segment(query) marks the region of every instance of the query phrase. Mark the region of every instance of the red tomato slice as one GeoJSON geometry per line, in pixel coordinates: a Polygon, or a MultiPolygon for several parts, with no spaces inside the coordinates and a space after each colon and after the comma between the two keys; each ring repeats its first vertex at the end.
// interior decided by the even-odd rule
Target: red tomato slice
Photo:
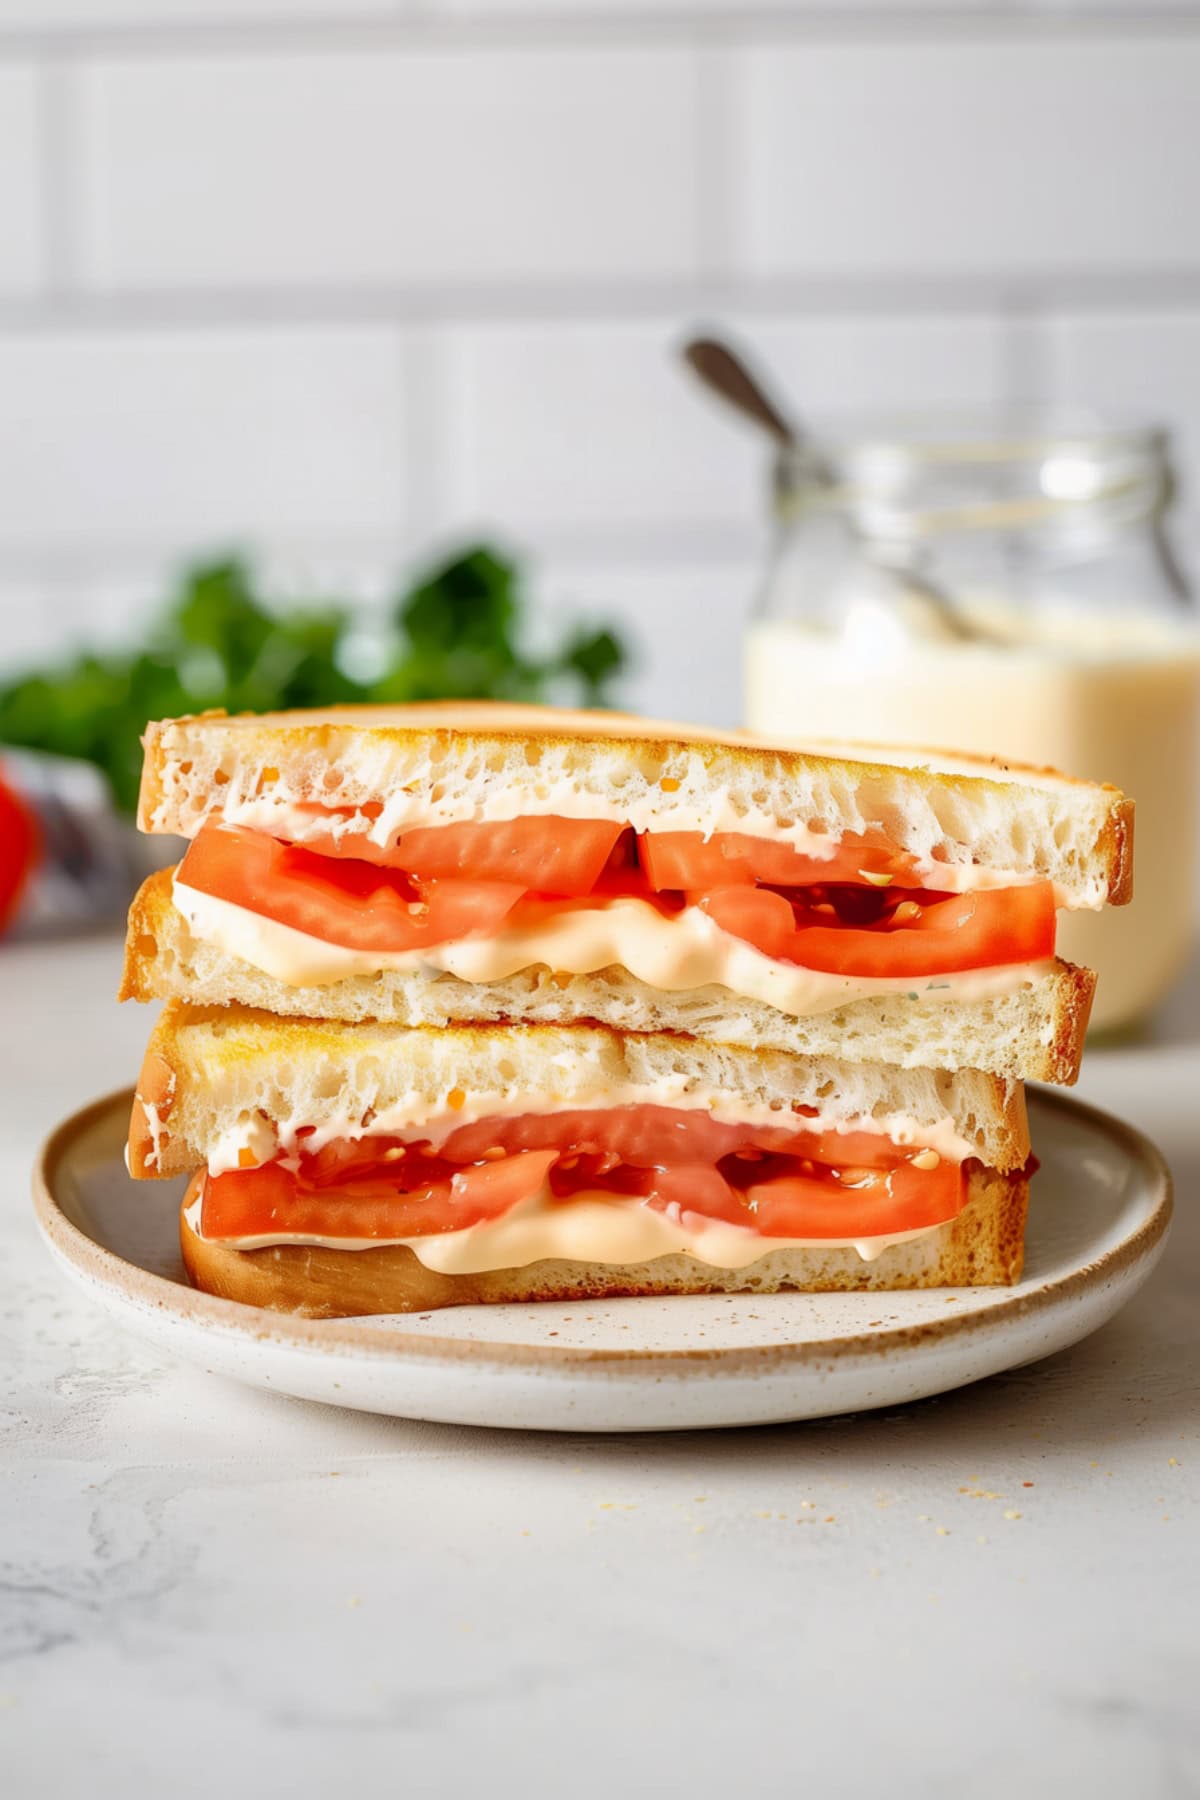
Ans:
{"type": "Polygon", "coordinates": [[[802,1168],[795,1157],[778,1157],[758,1165],[759,1178],[746,1180],[754,1165],[688,1166],[644,1173],[641,1182],[614,1181],[624,1194],[637,1190],[654,1210],[678,1209],[681,1216],[696,1215],[753,1230],[762,1237],[831,1239],[866,1238],[925,1228],[956,1217],[964,1205],[965,1189],[961,1167],[945,1161],[932,1171],[918,1171],[905,1162],[886,1169],[851,1171],[852,1181],[840,1179],[828,1168],[817,1164],[802,1168]]]}
{"type": "Polygon", "coordinates": [[[964,1202],[964,1183],[960,1167],[943,1161],[934,1171],[920,1171],[903,1162],[888,1172],[874,1171],[853,1187],[804,1173],[779,1176],[747,1186],[743,1191],[744,1203],[754,1211],[755,1229],[765,1236],[831,1238],[880,1236],[929,1227],[956,1217],[964,1202]]]}
{"type": "Polygon", "coordinates": [[[207,1238],[265,1237],[273,1233],[354,1239],[384,1239],[442,1234],[500,1216],[541,1188],[558,1153],[531,1151],[450,1172],[440,1179],[405,1192],[399,1174],[391,1180],[380,1171],[332,1189],[311,1186],[277,1162],[205,1178],[200,1229],[207,1238]]]}
{"type": "MultiPolygon", "coordinates": [[[[750,887],[732,887],[691,896],[723,931],[750,944],[764,955],[777,960],[789,960],[789,952],[796,952],[796,924],[792,905],[784,896],[768,888],[750,887]]],[[[790,960],[801,961],[799,954],[793,954],[790,960]]]]}
{"type": "Polygon", "coordinates": [[[179,871],[183,882],[325,941],[358,949],[398,952],[496,932],[504,920],[531,930],[562,912],[633,894],[669,915],[687,903],[700,905],[721,928],[777,961],[848,976],[912,979],[1047,958],[1055,951],[1055,901],[1050,883],[948,896],[899,885],[881,888],[860,878],[883,862],[903,882],[902,856],[873,841],[844,845],[830,864],[740,834],[718,834],[707,844],[695,833],[649,834],[639,841],[642,863],[633,861],[633,833],[605,822],[531,818],[504,823],[430,828],[402,834],[393,852],[412,865],[405,870],[348,856],[346,839],[332,856],[309,846],[285,845],[251,828],[207,825],[193,842],[179,871]]]}
{"type": "Polygon", "coordinates": [[[592,891],[624,829],[619,823],[552,816],[530,816],[507,821],[486,821],[413,829],[402,833],[394,843],[383,850],[364,835],[322,836],[308,840],[304,848],[330,857],[351,858],[406,872],[420,880],[465,879],[517,885],[526,890],[575,898],[592,891]]]}
{"type": "Polygon", "coordinates": [[[888,873],[917,886],[914,860],[881,840],[877,842],[858,837],[844,838],[830,859],[807,855],[791,846],[738,833],[717,833],[707,840],[696,832],[647,832],[638,837],[638,852],[652,890],[709,890],[757,882],[783,887],[859,882],[864,873],[888,873]]]}
{"type": "Polygon", "coordinates": [[[359,949],[395,952],[418,949],[476,934],[494,932],[523,893],[519,885],[471,880],[414,881],[401,873],[350,860],[330,858],[243,827],[205,826],[190,845],[177,874],[182,883],[322,940],[359,949]]]}
{"type": "Polygon", "coordinates": [[[423,880],[456,877],[520,884],[526,890],[575,898],[591,892],[624,829],[619,823],[552,817],[524,817],[510,821],[474,823],[405,831],[397,842],[396,863],[423,880]]]}
{"type": "Polygon", "coordinates": [[[862,1237],[920,1228],[956,1216],[966,1196],[962,1167],[944,1160],[932,1170],[918,1170],[896,1145],[879,1133],[820,1133],[794,1125],[739,1125],[713,1120],[707,1112],[638,1106],[488,1119],[460,1127],[434,1153],[428,1144],[381,1138],[338,1142],[303,1160],[298,1174],[276,1163],[206,1179],[201,1228],[209,1238],[304,1236],[369,1240],[439,1234],[501,1215],[546,1184],[563,1205],[582,1192],[729,1223],[772,1237],[862,1237]]]}
{"type": "Polygon", "coordinates": [[[40,839],[33,813],[16,791],[0,777],[0,932],[4,929],[15,912],[28,878],[37,862],[40,851],[40,839]]]}
{"type": "Polygon", "coordinates": [[[866,930],[852,927],[767,889],[734,887],[693,897],[723,930],[748,942],[768,956],[820,971],[861,977],[916,978],[1048,958],[1054,954],[1056,920],[1054,889],[1049,882],[1001,890],[984,890],[962,895],[904,895],[901,902],[916,905],[917,914],[896,919],[894,912],[866,930]]]}
{"type": "Polygon", "coordinates": [[[507,1151],[552,1148],[562,1155],[565,1144],[573,1157],[609,1157],[628,1165],[659,1169],[682,1165],[713,1164],[744,1149],[760,1153],[785,1153],[836,1167],[891,1166],[898,1157],[897,1148],[885,1134],[870,1132],[816,1132],[799,1122],[774,1125],[748,1125],[718,1120],[702,1108],[675,1108],[644,1104],[610,1109],[579,1109],[478,1120],[455,1129],[440,1146],[441,1154],[455,1163],[477,1161],[495,1146],[507,1151]]]}

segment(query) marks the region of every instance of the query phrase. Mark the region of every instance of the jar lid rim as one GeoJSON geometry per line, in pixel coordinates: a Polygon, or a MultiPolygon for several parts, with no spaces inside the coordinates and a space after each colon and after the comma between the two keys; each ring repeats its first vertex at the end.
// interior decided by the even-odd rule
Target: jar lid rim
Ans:
{"type": "Polygon", "coordinates": [[[821,452],[837,461],[883,455],[919,464],[1031,462],[1066,453],[1097,455],[1139,453],[1156,458],[1167,454],[1171,438],[1170,428],[1160,421],[1129,421],[1053,410],[1003,413],[901,414],[890,417],[841,415],[817,431],[817,446],[807,442],[780,449],[780,464],[802,465],[821,452]]]}

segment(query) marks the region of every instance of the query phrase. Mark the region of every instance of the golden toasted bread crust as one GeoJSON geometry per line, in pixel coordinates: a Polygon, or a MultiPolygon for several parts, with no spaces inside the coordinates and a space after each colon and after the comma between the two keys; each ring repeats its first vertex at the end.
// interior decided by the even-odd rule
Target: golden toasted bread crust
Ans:
{"type": "Polygon", "coordinates": [[[1053,1036],[1047,1051],[1047,1073],[1033,1078],[1061,1085],[1072,1085],[1077,1081],[1098,977],[1093,970],[1059,960],[1058,967],[1061,975],[1053,1036]]]}
{"type": "MultiPolygon", "coordinates": [[[[1022,787],[1038,810],[1036,831],[1049,843],[1047,809],[1079,803],[1085,808],[1088,881],[1102,881],[1104,895],[1115,904],[1129,898],[1131,804],[1118,790],[1003,758],[913,749],[911,763],[885,760],[883,746],[771,743],[741,732],[718,732],[618,715],[474,702],[441,702],[408,707],[344,707],[322,712],[230,717],[218,712],[150,723],[143,738],[145,758],[138,816],[143,831],[194,831],[202,815],[221,811],[221,790],[271,794],[281,781],[288,786],[288,761],[323,764],[333,774],[349,737],[375,751],[389,746],[412,765],[493,764],[513,754],[515,742],[529,746],[531,764],[545,751],[593,749],[597,758],[617,759],[631,772],[675,791],[700,768],[713,789],[752,788],[778,795],[791,789],[792,803],[818,783],[824,791],[884,790],[941,799],[947,815],[964,808],[984,818],[999,783],[1022,787]],[[207,761],[202,805],[192,804],[185,821],[176,802],[194,758],[212,747],[220,739],[220,761],[207,761]],[[954,767],[923,766],[941,759],[954,767]]],[[[963,841],[970,843],[972,827],[962,824],[963,841]]]]}
{"type": "Polygon", "coordinates": [[[406,1246],[383,1246],[358,1252],[293,1245],[242,1251],[201,1239],[183,1215],[196,1190],[190,1186],[180,1218],[181,1248],[189,1279],[202,1291],[265,1309],[317,1318],[419,1312],[448,1306],[724,1292],[833,1291],[881,1291],[973,1285],[1010,1285],[1020,1279],[1029,1188],[1025,1172],[1002,1176],[972,1165],[968,1203],[958,1218],[926,1239],[888,1249],[875,1262],[865,1263],[853,1249],[773,1251],[742,1271],[715,1270],[681,1255],[633,1266],[556,1262],[470,1275],[448,1276],[426,1269],[406,1246]]]}
{"type": "MultiPolygon", "coordinates": [[[[764,739],[750,733],[652,720],[616,711],[592,712],[485,701],[447,701],[392,706],[350,705],[322,710],[230,715],[221,709],[148,723],[142,739],[145,757],[138,823],[153,812],[160,797],[165,737],[175,725],[205,723],[216,729],[232,727],[251,740],[268,732],[280,740],[325,746],[348,727],[400,744],[428,743],[464,754],[480,745],[491,746],[517,738],[542,745],[566,745],[592,738],[605,747],[621,749],[638,758],[669,760],[681,754],[699,752],[707,762],[731,761],[744,768],[781,767],[800,773],[815,767],[829,770],[851,763],[863,776],[887,774],[900,764],[872,760],[872,753],[895,754],[895,747],[871,742],[801,745],[764,739]]],[[[924,747],[911,751],[913,758],[927,757],[966,765],[972,772],[968,776],[931,776],[935,781],[1002,781],[1012,776],[1046,780],[1084,789],[1097,787],[1123,800],[1117,788],[1074,777],[1048,766],[945,748],[924,747]]],[[[914,763],[913,773],[930,774],[914,763]]]]}
{"type": "Polygon", "coordinates": [[[159,967],[157,960],[160,946],[169,933],[176,933],[184,922],[173,905],[172,884],[173,869],[167,868],[155,872],[143,881],[132,901],[128,914],[121,976],[117,996],[119,1002],[134,1000],[145,1002],[162,997],[156,990],[159,967]]]}
{"type": "Polygon", "coordinates": [[[1109,904],[1124,905],[1132,901],[1134,888],[1134,831],[1135,809],[1133,800],[1122,796],[1109,815],[1102,842],[1102,851],[1109,868],[1109,904]]]}

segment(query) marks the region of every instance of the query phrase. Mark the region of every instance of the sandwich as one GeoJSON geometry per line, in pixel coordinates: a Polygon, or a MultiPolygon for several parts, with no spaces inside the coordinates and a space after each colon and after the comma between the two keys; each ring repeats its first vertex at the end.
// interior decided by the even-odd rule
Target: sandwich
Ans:
{"type": "Polygon", "coordinates": [[[993,761],[850,746],[788,746],[617,717],[480,703],[236,717],[213,714],[150,725],[140,802],[142,829],[185,839],[181,861],[145,883],[131,910],[121,997],[167,1001],[145,1057],[130,1121],[129,1168],[135,1179],[188,1175],[179,1224],[185,1265],[196,1286],[221,1296],[314,1316],[403,1312],[454,1304],[642,1294],[843,1290],[1010,1283],[1019,1278],[1032,1170],[1022,1081],[1075,1079],[1095,977],[1055,957],[1056,912],[1130,898],[1132,806],[1116,789],[993,761]]]}
{"type": "Polygon", "coordinates": [[[201,1007],[170,1001],[147,1049],[130,1125],[129,1164],[135,1178],[189,1174],[180,1223],[185,1266],[197,1287],[227,1298],[315,1317],[420,1311],[463,1303],[676,1293],[862,1290],[1012,1282],[1019,1276],[1031,1162],[1022,1086],[979,1071],[940,1072],[736,1047],[663,1034],[632,1034],[597,1025],[425,1026],[283,1018],[234,1006],[201,1007]]]}
{"type": "Polygon", "coordinates": [[[1131,894],[1132,806],[1116,789],[997,761],[856,746],[791,747],[620,717],[478,702],[228,718],[218,713],[150,725],[140,803],[141,828],[189,840],[180,864],[149,878],[132,908],[121,997],[179,999],[303,1018],[425,1026],[599,1022],[627,1032],[684,1034],[718,1045],[940,1070],[984,1069],[1012,1079],[1075,1080],[1095,977],[1055,957],[1056,910],[1125,902],[1131,894]]]}

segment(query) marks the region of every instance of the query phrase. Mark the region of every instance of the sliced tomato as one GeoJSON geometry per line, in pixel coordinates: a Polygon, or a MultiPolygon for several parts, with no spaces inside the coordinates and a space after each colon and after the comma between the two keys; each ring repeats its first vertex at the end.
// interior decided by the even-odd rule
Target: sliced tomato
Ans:
{"type": "MultiPolygon", "coordinates": [[[[770,889],[751,886],[726,888],[694,895],[693,899],[723,931],[750,944],[764,955],[776,960],[789,960],[789,952],[795,952],[797,935],[793,906],[784,896],[770,889]]],[[[794,954],[790,960],[801,961],[799,954],[794,954]]]]}
{"type": "Polygon", "coordinates": [[[944,1161],[933,1171],[922,1171],[903,1161],[889,1171],[872,1171],[849,1184],[806,1173],[785,1173],[745,1186],[741,1196],[754,1215],[754,1229],[768,1237],[833,1238],[881,1236],[930,1227],[958,1216],[964,1202],[964,1181],[960,1167],[944,1161]]]}
{"type": "Polygon", "coordinates": [[[187,885],[322,940],[359,949],[398,953],[496,930],[524,892],[520,885],[472,880],[414,881],[404,874],[355,861],[327,857],[298,846],[286,845],[256,830],[233,826],[205,826],[191,843],[178,872],[178,879],[187,885]]]}
{"type": "Polygon", "coordinates": [[[803,1157],[835,1167],[888,1166],[900,1154],[886,1134],[874,1132],[818,1132],[783,1115],[780,1124],[745,1124],[715,1119],[706,1109],[639,1104],[620,1108],[567,1110],[479,1120],[455,1129],[440,1146],[440,1154],[454,1161],[475,1161],[497,1146],[507,1151],[570,1147],[571,1156],[609,1156],[629,1165],[656,1168],[717,1162],[744,1149],[759,1155],[778,1152],[803,1157]]]}
{"type": "MultiPolygon", "coordinates": [[[[956,1217],[965,1202],[964,1178],[960,1166],[944,1162],[932,1171],[920,1171],[903,1162],[890,1169],[856,1169],[844,1174],[819,1164],[802,1165],[796,1157],[778,1157],[757,1165],[685,1165],[664,1170],[622,1171],[590,1183],[625,1199],[636,1195],[656,1211],[677,1211],[680,1217],[718,1220],[772,1238],[864,1238],[926,1228],[956,1217]]],[[[557,1169],[549,1177],[556,1191],[565,1197],[557,1169]]]]}
{"type": "Polygon", "coordinates": [[[436,879],[454,876],[480,880],[517,883],[527,890],[573,898],[591,892],[624,830],[619,823],[548,816],[446,826],[404,832],[397,843],[397,863],[421,879],[436,879]]]}
{"type": "Polygon", "coordinates": [[[530,1151],[446,1173],[442,1178],[406,1191],[399,1163],[394,1179],[379,1171],[333,1188],[311,1185],[277,1162],[205,1178],[200,1226],[204,1236],[215,1239],[288,1235],[373,1240],[444,1234],[500,1216],[541,1188],[558,1153],[530,1151]]]}
{"type": "Polygon", "coordinates": [[[733,887],[692,897],[724,931],[749,943],[769,957],[819,971],[869,978],[917,978],[1043,959],[1054,955],[1056,921],[1054,889],[1049,882],[1001,890],[983,890],[963,895],[903,894],[897,906],[866,930],[839,922],[835,916],[763,888],[733,887]]]}
{"type": "Polygon", "coordinates": [[[915,861],[880,838],[845,837],[830,858],[809,855],[788,845],[737,833],[714,833],[709,839],[696,832],[646,832],[638,837],[638,853],[652,890],[706,890],[760,883],[784,887],[861,881],[866,874],[886,874],[914,885],[915,861]]]}
{"type": "Polygon", "coordinates": [[[572,898],[592,891],[625,828],[620,823],[553,816],[529,816],[506,821],[487,821],[418,828],[402,832],[393,843],[382,849],[362,833],[325,834],[306,840],[305,848],[326,856],[356,859],[405,872],[421,880],[464,879],[518,885],[525,889],[572,898]]]}
{"type": "Polygon", "coordinates": [[[717,1121],[703,1110],[636,1106],[487,1119],[459,1128],[434,1149],[426,1142],[371,1138],[332,1143],[313,1157],[302,1153],[298,1172],[277,1163],[207,1178],[201,1228],[211,1238],[298,1236],[376,1240],[439,1234],[497,1217],[545,1187],[564,1205],[583,1192],[708,1221],[721,1220],[769,1237],[855,1238],[918,1229],[957,1215],[966,1196],[963,1170],[951,1161],[921,1170],[881,1132],[820,1133],[799,1124],[753,1125],[717,1121]]]}
{"type": "Polygon", "coordinates": [[[535,1150],[550,1150],[593,1173],[595,1163],[659,1170],[682,1166],[715,1165],[723,1159],[745,1157],[756,1164],[772,1154],[814,1162],[836,1170],[892,1167],[901,1153],[887,1135],[877,1132],[817,1132],[803,1123],[803,1108],[792,1121],[775,1124],[746,1124],[714,1119],[706,1109],[637,1104],[619,1108],[569,1110],[487,1118],[453,1129],[434,1150],[426,1142],[375,1136],[333,1141],[311,1156],[301,1148],[301,1177],[308,1186],[343,1186],[384,1170],[408,1188],[445,1176],[445,1165],[461,1166],[535,1150]]]}
{"type": "Polygon", "coordinates": [[[250,828],[209,824],[194,840],[179,871],[182,882],[327,942],[365,950],[400,952],[495,933],[505,921],[532,933],[567,909],[602,905],[625,895],[640,898],[667,916],[697,904],[725,931],[775,960],[849,977],[922,978],[1051,957],[1055,945],[1055,901],[1051,883],[954,895],[907,886],[900,853],[866,837],[840,848],[831,863],[739,834],[645,834],[637,861],[633,833],[603,821],[529,818],[510,822],[419,829],[402,835],[393,851],[411,865],[403,869],[346,855],[347,839],[333,855],[315,847],[285,844],[250,828]],[[866,879],[873,871],[890,877],[882,883],[866,879]]]}
{"type": "Polygon", "coordinates": [[[14,915],[26,885],[40,855],[40,836],[32,809],[23,799],[14,786],[10,786],[0,774],[0,932],[14,915]]]}

